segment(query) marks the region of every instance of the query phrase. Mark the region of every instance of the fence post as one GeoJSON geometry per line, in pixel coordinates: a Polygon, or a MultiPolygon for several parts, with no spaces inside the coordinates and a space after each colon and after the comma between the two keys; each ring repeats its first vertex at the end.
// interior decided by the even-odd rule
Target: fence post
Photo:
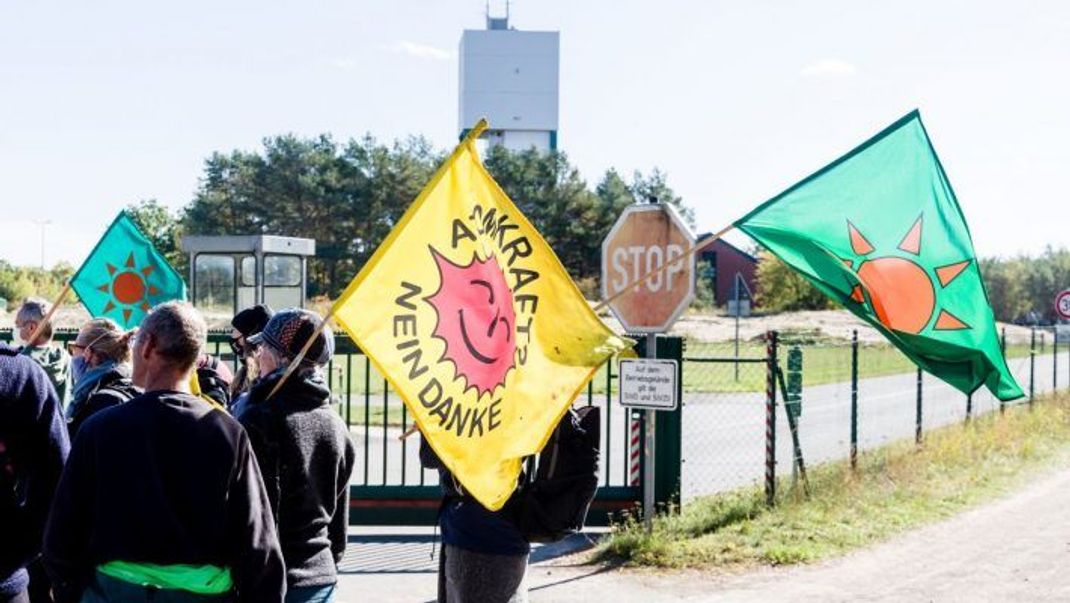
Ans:
{"type": "Polygon", "coordinates": [[[858,412],[858,333],[856,329],[852,333],[851,362],[851,404],[850,427],[850,465],[852,470],[857,469],[857,434],[858,412]]]}
{"type": "Polygon", "coordinates": [[[1053,392],[1057,391],[1058,387],[1057,385],[1058,381],[1057,377],[1058,369],[1058,328],[1057,325],[1053,327],[1053,340],[1052,344],[1053,352],[1053,385],[1052,390],[1053,392]]]}
{"type": "MultiPolygon", "coordinates": [[[[1001,350],[1005,364],[1007,359],[1006,327],[1001,328],[1001,350]]],[[[1002,416],[1005,412],[1006,406],[1006,402],[1002,398],[999,402],[999,407],[1000,413],[1002,416]]]]}
{"type": "Polygon", "coordinates": [[[766,361],[767,366],[766,409],[765,491],[767,505],[771,506],[775,504],[776,490],[776,388],[777,348],[777,331],[768,331],[766,335],[767,350],[766,361]]]}
{"type": "Polygon", "coordinates": [[[1032,405],[1034,399],[1035,385],[1035,365],[1036,343],[1036,330],[1034,326],[1031,330],[1030,357],[1030,370],[1029,393],[1029,404],[1032,405]]]}
{"type": "Polygon", "coordinates": [[[916,397],[916,417],[915,434],[916,446],[922,445],[923,422],[923,372],[921,368],[917,368],[916,397]]]}
{"type": "Polygon", "coordinates": [[[654,483],[655,507],[667,511],[679,508],[681,489],[682,450],[682,416],[684,405],[683,391],[684,349],[684,340],[679,336],[663,337],[657,337],[657,358],[674,359],[678,361],[677,385],[678,407],[672,411],[658,411],[658,416],[654,427],[656,455],[655,462],[654,483]]]}

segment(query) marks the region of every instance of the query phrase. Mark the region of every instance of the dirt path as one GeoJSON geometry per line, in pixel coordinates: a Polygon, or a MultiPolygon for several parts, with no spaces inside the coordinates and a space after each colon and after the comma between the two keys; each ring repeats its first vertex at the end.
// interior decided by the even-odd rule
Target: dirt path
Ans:
{"type": "Polygon", "coordinates": [[[675,600],[751,602],[908,601],[1070,601],[1070,468],[1040,479],[1011,496],[934,525],[910,532],[889,542],[824,563],[783,569],[769,569],[733,576],[688,572],[663,574],[612,571],[597,573],[591,568],[534,567],[530,579],[532,601],[671,601],[675,600]]]}

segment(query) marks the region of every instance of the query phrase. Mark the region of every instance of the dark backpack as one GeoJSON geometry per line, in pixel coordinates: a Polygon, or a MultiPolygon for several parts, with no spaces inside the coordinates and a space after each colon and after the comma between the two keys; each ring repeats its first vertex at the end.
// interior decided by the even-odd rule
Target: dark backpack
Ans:
{"type": "Polygon", "coordinates": [[[209,355],[207,363],[202,367],[196,369],[197,378],[202,395],[206,396],[217,402],[224,409],[228,407],[230,403],[230,384],[221,375],[218,371],[220,361],[218,357],[209,355]]]}
{"type": "Polygon", "coordinates": [[[582,530],[588,511],[597,491],[600,453],[600,412],[598,407],[589,406],[569,410],[555,429],[546,445],[538,455],[537,468],[520,485],[507,504],[514,522],[529,542],[555,542],[582,530]]]}

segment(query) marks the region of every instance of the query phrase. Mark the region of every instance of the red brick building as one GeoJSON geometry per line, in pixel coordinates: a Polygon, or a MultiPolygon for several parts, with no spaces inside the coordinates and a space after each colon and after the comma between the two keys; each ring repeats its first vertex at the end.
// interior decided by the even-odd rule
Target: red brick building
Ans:
{"type": "MultiPolygon", "coordinates": [[[[715,303],[720,306],[725,305],[732,297],[734,292],[733,285],[736,273],[740,274],[752,294],[756,292],[756,270],[758,259],[724,240],[720,238],[700,254],[700,261],[708,262],[708,267],[700,264],[697,279],[712,279],[715,284],[714,288],[715,303]]],[[[741,292],[741,296],[745,297],[745,293],[741,292]]]]}

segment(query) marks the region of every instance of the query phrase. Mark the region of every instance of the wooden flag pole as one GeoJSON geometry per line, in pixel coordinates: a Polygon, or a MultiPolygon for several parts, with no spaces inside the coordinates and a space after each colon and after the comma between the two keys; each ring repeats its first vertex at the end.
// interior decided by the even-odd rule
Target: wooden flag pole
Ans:
{"type": "Polygon", "coordinates": [[[25,345],[33,346],[33,343],[49,322],[69,293],[71,289],[71,282],[68,280],[45,316],[38,322],[37,326],[31,334],[25,345]]]}
{"type": "Polygon", "coordinates": [[[666,262],[656,269],[650,270],[633,281],[626,284],[616,293],[594,306],[593,310],[596,314],[614,301],[625,294],[631,289],[643,283],[656,275],[666,271],[671,266],[683,260],[704,249],[733,229],[735,224],[731,224],[716,233],[703,238],[681,255],[666,262]]]}
{"type": "Polygon", "coordinates": [[[397,438],[401,441],[403,441],[415,433],[419,430],[418,424],[414,421],[404,433],[403,433],[397,438]]]}
{"type": "Polygon", "coordinates": [[[272,389],[265,400],[269,399],[279,390],[301,363],[313,343],[324,330],[329,319],[333,316],[334,308],[332,306],[319,325],[305,343],[295,358],[290,363],[280,379],[272,389]]]}

